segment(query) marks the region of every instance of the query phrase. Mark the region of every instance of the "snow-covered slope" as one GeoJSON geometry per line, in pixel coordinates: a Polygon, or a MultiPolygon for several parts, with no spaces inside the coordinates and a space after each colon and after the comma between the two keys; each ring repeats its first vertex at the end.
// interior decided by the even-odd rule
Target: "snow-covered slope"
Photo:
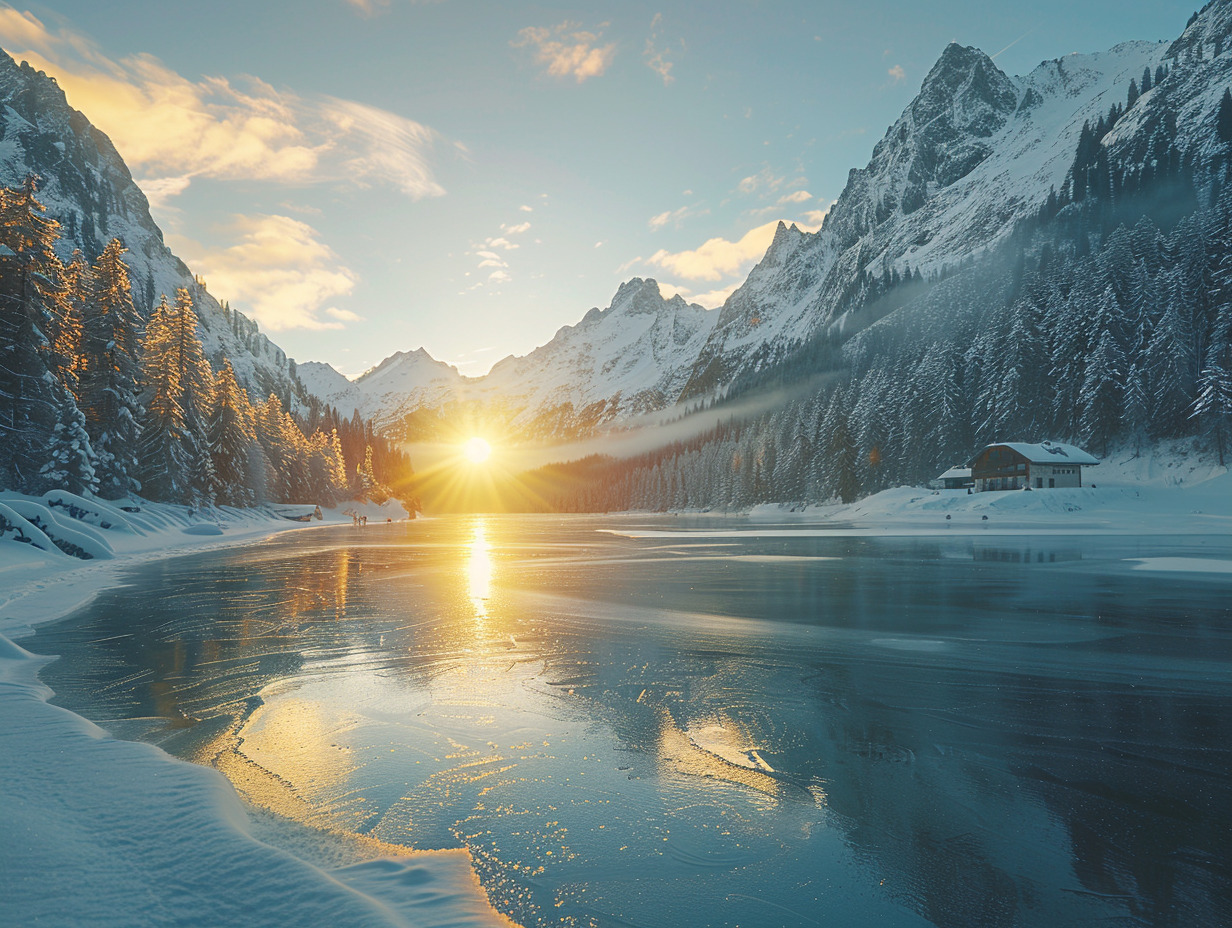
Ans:
{"type": "Polygon", "coordinates": [[[621,286],[606,309],[592,308],[577,325],[561,327],[551,341],[523,357],[506,357],[482,378],[465,378],[453,367],[432,358],[423,348],[394,354],[352,382],[327,365],[309,361],[297,368],[306,388],[346,414],[355,407],[380,426],[396,429],[408,415],[424,408],[441,417],[465,408],[469,417],[523,437],[560,437],[584,435],[607,422],[670,406],[680,394],[692,364],[717,319],[717,313],[684,301],[680,296],[664,299],[655,280],[635,278],[621,286]]]}
{"type": "Polygon", "coordinates": [[[207,354],[216,368],[223,356],[230,358],[240,380],[257,399],[276,391],[283,399],[301,397],[292,365],[285,353],[259,332],[256,323],[224,307],[165,245],[161,231],[150,216],[148,202],[110,140],[81,113],[71,107],[55,79],[0,52],[0,185],[20,185],[31,172],[39,176],[38,197],[61,226],[60,254],[66,261],[77,248],[92,261],[111,238],[119,238],[127,249],[135,302],[145,316],[162,293],[173,299],[176,289],[183,287],[191,293],[203,329],[202,338],[207,354]]]}
{"type": "Polygon", "coordinates": [[[349,379],[339,372],[330,363],[311,361],[297,364],[297,373],[306,390],[337,410],[344,416],[350,416],[353,411],[365,405],[365,398],[361,390],[349,379]]]}
{"type": "Polygon", "coordinates": [[[431,357],[425,349],[421,347],[413,351],[396,353],[360,376],[354,384],[365,396],[365,405],[361,408],[380,425],[393,422],[415,409],[425,407],[438,407],[457,400],[467,381],[454,367],[431,357]]]}
{"type": "Polygon", "coordinates": [[[1041,64],[1025,78],[1008,78],[981,50],[950,44],[924,81],[920,93],[875,147],[868,166],[851,172],[846,187],[817,234],[803,234],[781,229],[760,265],[722,307],[720,320],[694,367],[685,396],[704,394],[721,387],[737,374],[774,361],[823,326],[837,322],[843,296],[850,291],[862,271],[881,277],[890,267],[930,272],[975,257],[1010,233],[1017,223],[1036,212],[1052,190],[1060,188],[1070,167],[1084,122],[1094,123],[1117,102],[1124,104],[1129,83],[1162,62],[1170,47],[1166,43],[1129,42],[1099,54],[1074,55],[1041,64]]]}
{"type": "Polygon", "coordinates": [[[560,328],[551,341],[524,357],[510,357],[499,362],[478,386],[478,394],[499,397],[517,411],[513,424],[539,432],[578,433],[613,420],[671,406],[680,394],[690,365],[707,338],[718,314],[684,301],[679,295],[665,300],[655,280],[634,278],[621,286],[607,309],[592,308],[577,325],[560,328]]]}

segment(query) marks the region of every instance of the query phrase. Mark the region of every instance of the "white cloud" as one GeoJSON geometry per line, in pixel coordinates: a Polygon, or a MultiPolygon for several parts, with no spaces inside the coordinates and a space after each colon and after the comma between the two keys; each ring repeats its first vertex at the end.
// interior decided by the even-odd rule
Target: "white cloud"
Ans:
{"type": "Polygon", "coordinates": [[[756,174],[748,176],[740,180],[737,186],[739,192],[746,195],[763,192],[775,192],[783,186],[787,181],[786,177],[774,174],[769,167],[766,166],[756,174]]]}
{"type": "Polygon", "coordinates": [[[510,43],[515,48],[532,47],[535,62],[546,70],[547,75],[560,78],[572,77],[579,83],[593,77],[601,76],[611,64],[616,52],[616,43],[599,44],[607,24],[601,24],[595,32],[581,30],[580,24],[567,21],[551,27],[528,27],[519,31],[517,38],[510,43]]]}
{"type": "Polygon", "coordinates": [[[324,310],[326,314],[338,320],[345,322],[351,322],[362,321],[364,317],[349,310],[341,309],[334,307],[329,307],[324,310]]]}
{"type": "Polygon", "coordinates": [[[722,305],[733,292],[741,285],[742,281],[734,282],[727,286],[703,292],[695,292],[689,288],[662,281],[658,281],[660,291],[664,298],[668,299],[678,295],[690,303],[694,303],[708,309],[712,309],[722,305]]]}
{"type": "MultiPolygon", "coordinates": [[[[471,249],[467,254],[479,259],[477,269],[495,268],[488,276],[488,281],[497,284],[512,281],[512,276],[505,272],[510,268],[508,253],[517,249],[521,246],[510,238],[525,234],[532,226],[528,220],[515,224],[501,223],[500,228],[502,235],[489,237],[476,244],[472,244],[471,249]]],[[[483,285],[479,283],[471,287],[472,290],[483,285]]]]}
{"type": "Polygon", "coordinates": [[[237,215],[226,230],[238,243],[222,249],[211,249],[190,240],[175,241],[186,260],[206,278],[211,293],[240,305],[268,330],[343,328],[343,321],[354,321],[346,310],[329,309],[324,311],[336,321],[324,321],[317,316],[325,304],[351,292],[359,278],[341,263],[338,254],[319,240],[319,232],[300,220],[280,215],[237,215]]]}
{"type": "Polygon", "coordinates": [[[780,205],[797,204],[807,202],[813,199],[812,195],[806,190],[801,189],[787,194],[779,198],[778,203],[780,205]]]}
{"type": "Polygon", "coordinates": [[[896,84],[902,81],[906,78],[906,73],[901,65],[895,65],[888,69],[887,73],[891,79],[892,83],[896,84]]]}
{"type": "Polygon", "coordinates": [[[749,269],[765,252],[773,238],[778,222],[770,222],[751,230],[735,242],[719,237],[709,239],[696,249],[673,253],[661,249],[648,259],[646,263],[660,267],[688,280],[717,281],[749,269]]]}
{"type": "Polygon", "coordinates": [[[430,157],[439,137],[435,131],[402,116],[366,105],[330,97],[307,98],[275,88],[253,76],[186,79],[147,53],[114,60],[103,55],[93,41],[66,28],[50,28],[30,14],[0,7],[0,46],[55,76],[72,105],[89,113],[91,120],[111,138],[130,167],[142,174],[155,202],[162,205],[197,176],[230,180],[265,180],[301,184],[338,182],[389,183],[411,198],[438,196],[445,192],[433,178],[430,157]]]}
{"type": "Polygon", "coordinates": [[[801,214],[801,222],[798,222],[799,227],[810,232],[815,231],[820,228],[834,202],[834,200],[824,209],[807,210],[801,214]]]}
{"type": "Polygon", "coordinates": [[[136,180],[138,186],[146,196],[152,211],[161,212],[168,212],[174,209],[170,204],[171,200],[187,189],[191,182],[191,178],[186,176],[136,180]]]}
{"type": "Polygon", "coordinates": [[[670,224],[678,228],[685,219],[691,217],[708,215],[710,210],[685,206],[671,211],[666,211],[651,217],[647,224],[651,231],[657,231],[670,224]]]}
{"type": "MultiPolygon", "coordinates": [[[[669,86],[675,79],[671,72],[675,64],[667,57],[674,51],[663,44],[663,39],[661,33],[662,13],[656,13],[652,20],[649,36],[646,41],[643,53],[643,58],[648,67],[661,77],[665,86],[669,86]]],[[[685,47],[682,39],[680,45],[681,51],[685,47]]]]}
{"type": "Polygon", "coordinates": [[[481,259],[478,265],[479,268],[491,267],[498,268],[508,268],[509,265],[507,261],[495,253],[490,251],[479,251],[474,254],[481,259]]]}
{"type": "Polygon", "coordinates": [[[533,207],[524,204],[518,207],[520,211],[530,213],[534,212],[533,207]]]}

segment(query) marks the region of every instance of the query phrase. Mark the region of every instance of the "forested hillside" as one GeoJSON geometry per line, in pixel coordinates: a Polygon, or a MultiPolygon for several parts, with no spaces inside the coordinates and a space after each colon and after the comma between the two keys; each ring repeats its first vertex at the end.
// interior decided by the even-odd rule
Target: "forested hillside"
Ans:
{"type": "Polygon", "coordinates": [[[992,441],[1058,439],[1079,443],[1100,456],[1117,444],[1141,448],[1164,439],[1193,436],[1225,464],[1232,423],[1232,95],[1227,93],[1205,118],[1206,134],[1187,150],[1177,147],[1175,120],[1158,120],[1115,149],[1103,143],[1133,111],[1143,87],[1168,77],[1163,69],[1131,84],[1126,100],[1084,131],[1063,188],[996,249],[944,274],[867,276],[845,310],[853,336],[831,329],[800,345],[785,361],[735,383],[729,398],[783,390],[786,401],[772,412],[730,420],[700,437],[631,460],[591,460],[557,471],[562,489],[546,497],[549,509],[596,510],[738,507],[771,501],[850,500],[895,484],[922,483],[992,441]]]}
{"type": "Polygon", "coordinates": [[[206,357],[192,297],[184,287],[160,298],[147,321],[136,308],[123,243],[114,238],[91,263],[78,250],[67,264],[57,256],[60,225],[48,217],[37,196],[37,178],[30,176],[20,188],[0,188],[0,487],[34,494],[57,488],[116,500],[134,494],[160,501],[244,506],[264,502],[310,502],[330,505],[347,498],[412,498],[410,461],[356,414],[349,420],[313,401],[301,415],[290,411],[276,393],[253,399],[240,387],[230,360],[223,356],[215,369],[206,357]]]}

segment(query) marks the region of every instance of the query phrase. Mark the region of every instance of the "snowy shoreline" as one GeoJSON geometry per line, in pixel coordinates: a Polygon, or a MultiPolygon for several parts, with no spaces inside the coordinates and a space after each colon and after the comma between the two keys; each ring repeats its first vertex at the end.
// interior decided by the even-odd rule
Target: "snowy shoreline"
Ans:
{"type": "MultiPolygon", "coordinates": [[[[264,842],[244,802],[221,772],[176,759],[155,746],[117,739],[86,719],[48,702],[53,692],[37,678],[40,669],[56,658],[32,654],[11,640],[29,635],[34,626],[62,618],[120,582],[121,571],[155,560],[262,542],[282,532],[350,524],[350,513],[326,511],[324,520],[298,525],[267,511],[224,511],[222,523],[179,506],[149,506],[135,533],[108,525],[109,557],[86,561],[20,543],[0,543],[0,809],[0,923],[77,926],[198,925],[511,925],[489,906],[465,851],[411,852],[395,848],[347,847],[341,866],[320,866],[264,842]]],[[[406,514],[369,505],[360,509],[374,524],[406,514]]],[[[30,499],[4,493],[0,503],[26,503],[30,499]]],[[[97,542],[98,532],[86,532],[85,543],[97,542]]]]}

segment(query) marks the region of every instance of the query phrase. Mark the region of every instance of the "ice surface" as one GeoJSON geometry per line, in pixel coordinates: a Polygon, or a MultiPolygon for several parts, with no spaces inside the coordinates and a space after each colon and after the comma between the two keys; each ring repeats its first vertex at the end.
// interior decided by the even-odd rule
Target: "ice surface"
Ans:
{"type": "MultiPolygon", "coordinates": [[[[47,543],[49,551],[9,540],[0,541],[0,885],[0,925],[103,926],[309,925],[434,926],[508,925],[487,903],[464,853],[406,855],[401,849],[383,848],[359,854],[371,858],[329,872],[255,838],[246,812],[230,783],[218,772],[181,761],[152,746],[118,740],[73,713],[46,703],[51,691],[36,678],[50,658],[33,655],[6,637],[73,611],[116,582],[122,567],[157,557],[267,539],[272,533],[309,529],[262,511],[216,510],[207,517],[184,507],[142,504],[140,513],[125,513],[108,503],[51,493],[42,501],[7,493],[0,509],[11,521],[19,511],[39,516],[60,537],[88,543],[101,553],[113,545],[121,557],[105,562],[73,559],[47,543]]],[[[394,507],[363,506],[375,519],[395,516],[394,507]]],[[[326,524],[350,524],[350,515],[326,511],[326,524]]]]}

